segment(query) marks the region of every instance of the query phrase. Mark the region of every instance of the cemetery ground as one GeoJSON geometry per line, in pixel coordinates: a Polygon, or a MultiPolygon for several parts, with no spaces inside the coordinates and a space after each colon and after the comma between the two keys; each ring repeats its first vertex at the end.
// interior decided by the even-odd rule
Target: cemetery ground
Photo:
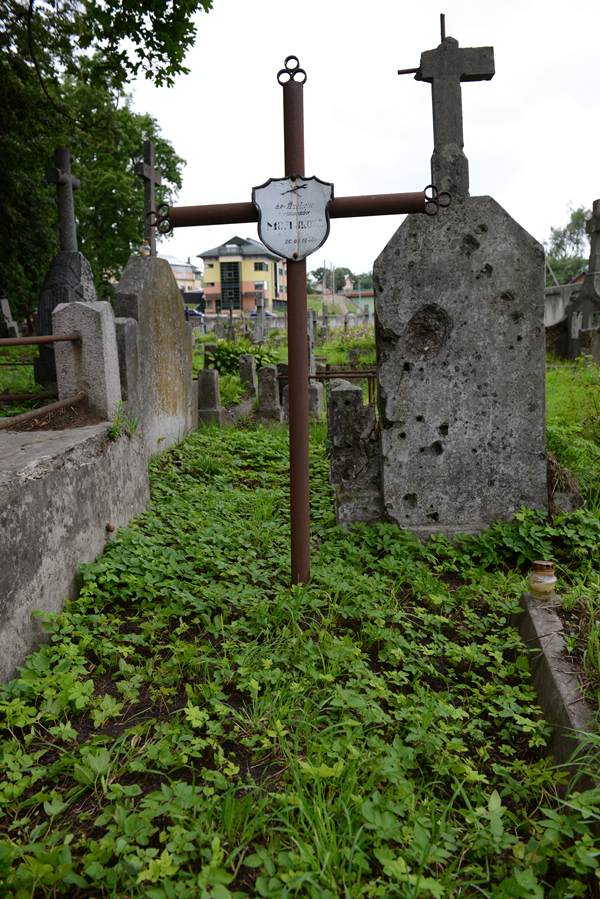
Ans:
{"type": "MultiPolygon", "coordinates": [[[[511,623],[532,559],[553,558],[557,565],[572,652],[593,702],[599,693],[600,445],[597,400],[600,370],[585,360],[551,365],[548,374],[548,446],[579,480],[588,505],[551,521],[528,510],[478,536],[422,543],[392,525],[360,526],[347,533],[335,525],[327,471],[326,436],[322,425],[313,426],[311,442],[313,570],[310,586],[289,587],[288,459],[287,430],[280,426],[202,429],[152,463],[152,505],[132,525],[119,530],[101,558],[83,568],[80,597],[46,622],[50,642],[31,655],[17,678],[0,689],[2,748],[0,878],[4,896],[306,897],[545,897],[595,896],[598,890],[600,790],[547,757],[548,728],[535,704],[524,647],[511,623]]],[[[597,758],[583,754],[579,770],[597,776],[597,758]]]]}

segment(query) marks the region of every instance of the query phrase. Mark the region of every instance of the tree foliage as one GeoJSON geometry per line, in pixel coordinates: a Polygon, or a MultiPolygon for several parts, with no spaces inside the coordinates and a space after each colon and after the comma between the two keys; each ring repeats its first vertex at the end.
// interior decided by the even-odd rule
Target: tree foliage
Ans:
{"type": "Polygon", "coordinates": [[[319,267],[309,273],[316,283],[322,283],[325,291],[331,291],[332,287],[332,270],[334,274],[335,291],[338,292],[342,290],[345,284],[347,275],[354,281],[355,277],[350,269],[346,267],[337,267],[333,270],[325,267],[319,267]]]}
{"type": "MultiPolygon", "coordinates": [[[[583,206],[576,209],[570,208],[570,219],[563,228],[551,228],[550,238],[544,244],[549,265],[560,284],[566,284],[573,280],[588,265],[589,241],[586,230],[586,222],[592,213],[583,206]]],[[[547,272],[547,286],[554,284],[551,274],[547,272]]]]}
{"type": "Polygon", "coordinates": [[[16,317],[30,315],[35,308],[45,272],[58,247],[55,189],[44,183],[44,171],[52,165],[54,148],[63,144],[71,150],[73,172],[81,179],[81,188],[75,195],[79,245],[90,261],[101,295],[107,295],[110,281],[117,277],[132,248],[143,238],[143,183],[134,171],[147,137],[155,142],[157,163],[162,172],[163,186],[157,192],[157,202],[171,201],[180,184],[182,162],[151,116],[133,113],[123,87],[130,78],[144,74],[159,84],[171,84],[177,72],[185,71],[183,59],[195,36],[194,12],[210,8],[211,0],[187,0],[169,5],[155,0],[102,0],[55,0],[51,3],[17,0],[0,0],[0,188],[4,208],[0,226],[0,291],[7,294],[16,317]]]}

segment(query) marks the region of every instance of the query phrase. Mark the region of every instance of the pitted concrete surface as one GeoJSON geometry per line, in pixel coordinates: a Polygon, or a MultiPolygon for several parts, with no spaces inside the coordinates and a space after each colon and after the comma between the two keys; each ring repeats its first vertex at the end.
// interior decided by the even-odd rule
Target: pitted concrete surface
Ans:
{"type": "Polygon", "coordinates": [[[102,423],[85,427],[66,430],[15,432],[0,431],[0,488],[13,482],[15,478],[22,480],[41,477],[45,471],[54,466],[64,466],[64,453],[86,442],[89,438],[101,435],[107,431],[107,423],[102,423]]]}
{"type": "Polygon", "coordinates": [[[542,247],[490,197],[458,199],[435,219],[417,214],[407,217],[374,265],[377,324],[376,334],[380,404],[383,498],[387,518],[420,535],[478,531],[498,520],[510,519],[520,506],[547,509],[545,426],[544,256],[542,247]]]}

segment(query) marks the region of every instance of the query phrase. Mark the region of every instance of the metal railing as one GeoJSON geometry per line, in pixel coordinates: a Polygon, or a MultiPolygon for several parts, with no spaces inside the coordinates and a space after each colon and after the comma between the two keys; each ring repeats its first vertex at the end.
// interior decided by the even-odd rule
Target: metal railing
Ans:
{"type": "MultiPolygon", "coordinates": [[[[4,430],[17,424],[21,424],[47,414],[52,413],[68,406],[76,404],[87,396],[83,391],[72,396],[17,415],[0,418],[0,430],[4,430]]],[[[69,334],[65,335],[47,335],[13,338],[0,338],[0,349],[16,346],[39,345],[50,344],[58,342],[77,342],[81,339],[79,334],[69,334]]],[[[9,402],[9,397],[13,397],[12,402],[17,401],[22,402],[31,400],[46,399],[56,395],[46,393],[44,394],[7,394],[3,397],[0,393],[0,403],[4,399],[9,402]]],[[[2,363],[7,366],[11,363],[2,363]]]]}

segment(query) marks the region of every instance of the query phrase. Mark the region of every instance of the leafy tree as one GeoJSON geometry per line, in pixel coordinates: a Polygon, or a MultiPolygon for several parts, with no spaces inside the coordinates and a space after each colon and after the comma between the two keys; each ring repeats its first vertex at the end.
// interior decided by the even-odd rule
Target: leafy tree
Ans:
{"type": "Polygon", "coordinates": [[[372,272],[368,271],[354,276],[354,282],[355,290],[373,290],[373,281],[372,272]]]}
{"type": "Polygon", "coordinates": [[[54,147],[65,144],[71,151],[74,172],[81,180],[81,189],[75,193],[79,246],[90,260],[101,295],[108,294],[110,281],[117,277],[133,246],[140,244],[143,234],[143,184],[133,171],[145,138],[154,139],[157,159],[164,185],[157,192],[159,202],[170,201],[180,183],[182,162],[168,141],[162,138],[154,118],[132,112],[123,88],[129,78],[142,74],[160,84],[171,84],[176,73],[184,70],[183,59],[196,34],[192,16],[199,9],[209,10],[212,0],[180,0],[175,4],[130,0],[103,0],[102,4],[88,0],[54,0],[48,3],[32,0],[0,0],[0,192],[4,206],[0,226],[0,290],[8,295],[14,315],[30,317],[35,308],[44,274],[58,246],[54,189],[44,183],[44,171],[52,164],[54,147]]]}
{"type": "MultiPolygon", "coordinates": [[[[332,285],[332,270],[324,267],[319,267],[309,273],[312,278],[318,283],[323,283],[324,291],[331,291],[332,285]]],[[[335,285],[335,291],[338,292],[342,290],[345,284],[346,276],[354,277],[350,269],[346,267],[336,267],[334,271],[335,285]]]]}
{"type": "MultiPolygon", "coordinates": [[[[568,223],[563,228],[551,228],[550,238],[544,244],[549,265],[560,284],[568,283],[587,267],[589,250],[589,240],[586,230],[586,221],[592,213],[583,206],[576,209],[569,208],[570,216],[568,223]]],[[[547,271],[547,287],[554,284],[551,274],[547,271]]]]}

